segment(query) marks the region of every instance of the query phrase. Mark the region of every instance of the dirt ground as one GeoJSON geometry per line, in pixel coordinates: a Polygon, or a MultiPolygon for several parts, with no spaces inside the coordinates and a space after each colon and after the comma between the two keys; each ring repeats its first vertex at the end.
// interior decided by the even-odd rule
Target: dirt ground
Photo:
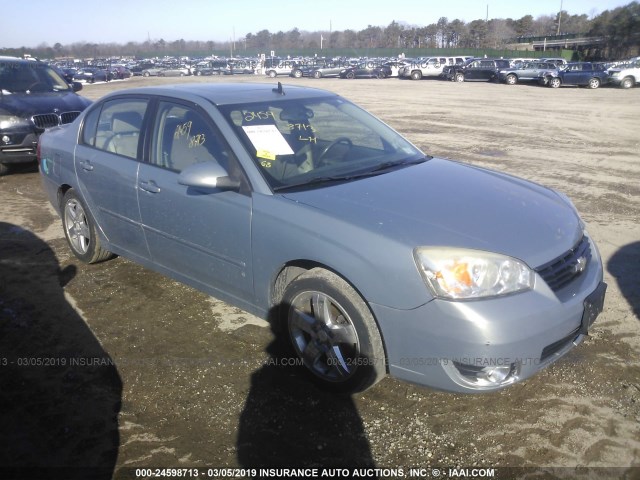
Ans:
{"type": "MultiPolygon", "coordinates": [[[[272,357],[273,335],[265,322],[121,258],[89,267],[78,262],[66,246],[60,222],[46,200],[36,170],[25,168],[0,179],[0,478],[10,478],[7,467],[93,466],[94,478],[136,478],[135,468],[253,468],[276,466],[423,468],[434,478],[433,467],[564,467],[543,478],[575,477],[577,467],[604,467],[596,471],[599,478],[640,478],[640,89],[601,88],[597,90],[436,81],[306,79],[278,78],[285,84],[300,84],[332,90],[372,111],[431,155],[451,158],[513,174],[562,190],[572,198],[602,253],[608,290],[605,306],[588,339],[569,355],[535,377],[497,393],[471,396],[437,392],[387,378],[370,390],[350,398],[333,397],[315,390],[296,367],[276,364],[272,357]]],[[[162,83],[244,81],[275,82],[265,78],[194,77],[179,79],[140,78],[85,87],[80,93],[92,99],[119,88],[162,83]]],[[[518,471],[510,476],[536,475],[536,471],[518,471]]]]}

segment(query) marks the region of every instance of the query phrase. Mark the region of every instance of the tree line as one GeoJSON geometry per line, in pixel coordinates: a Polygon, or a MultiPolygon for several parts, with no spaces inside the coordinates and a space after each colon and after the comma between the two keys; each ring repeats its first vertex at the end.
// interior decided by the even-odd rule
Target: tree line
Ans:
{"type": "Polygon", "coordinates": [[[636,0],[627,5],[603,12],[590,19],[586,14],[572,15],[563,10],[554,15],[543,15],[533,18],[530,14],[518,19],[478,19],[467,23],[457,19],[450,21],[445,17],[440,18],[437,22],[426,26],[409,25],[393,21],[385,27],[368,25],[364,30],[320,31],[300,31],[298,27],[286,32],[280,31],[273,33],[265,29],[228,42],[198,41],[179,39],[174,41],[152,40],[122,44],[112,43],[101,44],[82,42],[65,45],[57,43],[52,47],[44,43],[34,48],[0,49],[1,53],[7,55],[21,55],[27,53],[43,58],[77,57],[82,58],[135,55],[146,56],[210,54],[217,50],[239,55],[271,51],[337,49],[358,49],[395,48],[399,49],[446,48],[503,49],[514,43],[520,38],[550,36],[565,33],[576,34],[604,39],[604,43],[594,51],[586,52],[586,57],[623,58],[636,52],[640,44],[640,5],[636,0]]]}

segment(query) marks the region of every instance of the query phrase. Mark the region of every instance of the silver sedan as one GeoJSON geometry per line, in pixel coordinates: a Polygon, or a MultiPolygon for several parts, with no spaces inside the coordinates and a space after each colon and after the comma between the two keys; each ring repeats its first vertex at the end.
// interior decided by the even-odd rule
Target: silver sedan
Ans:
{"type": "Polygon", "coordinates": [[[71,250],[82,261],[93,264],[119,254],[271,321],[277,333],[320,386],[339,392],[363,391],[388,374],[413,383],[449,391],[474,392],[500,389],[531,376],[579,344],[601,310],[606,288],[600,256],[570,200],[560,193],[522,179],[452,161],[427,156],[387,125],[347,100],[328,91],[301,87],[251,84],[204,84],[135,89],[109,94],[84,111],[74,123],[45,132],[40,142],[39,159],[43,183],[53,206],[59,211],[71,250]]]}

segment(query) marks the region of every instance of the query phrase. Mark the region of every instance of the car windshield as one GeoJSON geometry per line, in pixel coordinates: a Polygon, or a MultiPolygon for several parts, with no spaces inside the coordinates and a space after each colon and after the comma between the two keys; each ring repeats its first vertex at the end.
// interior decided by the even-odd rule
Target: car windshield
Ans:
{"type": "Polygon", "coordinates": [[[295,188],[310,188],[334,182],[347,181],[365,176],[381,174],[393,169],[424,161],[426,156],[397,133],[376,118],[344,99],[330,97],[322,98],[283,100],[279,99],[271,102],[221,106],[220,109],[236,132],[263,175],[274,191],[295,188]]]}
{"type": "Polygon", "coordinates": [[[40,92],[69,91],[71,86],[57,73],[51,68],[39,62],[12,62],[0,61],[0,89],[3,94],[28,92],[29,93],[40,92]]]}

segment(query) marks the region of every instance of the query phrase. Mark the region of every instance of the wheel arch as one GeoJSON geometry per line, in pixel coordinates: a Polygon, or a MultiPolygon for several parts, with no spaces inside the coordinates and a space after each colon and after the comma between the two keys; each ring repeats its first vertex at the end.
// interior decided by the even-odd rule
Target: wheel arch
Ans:
{"type": "MultiPolygon", "coordinates": [[[[275,276],[270,286],[270,297],[269,316],[268,320],[272,328],[277,332],[280,328],[280,321],[281,316],[280,307],[285,291],[290,284],[303,274],[315,269],[321,269],[330,272],[344,280],[364,302],[376,325],[382,342],[382,346],[386,358],[388,358],[388,353],[384,333],[381,327],[380,323],[371,307],[362,292],[346,277],[339,272],[329,266],[319,262],[309,260],[299,259],[290,261],[281,268],[275,276]]],[[[387,373],[389,373],[388,363],[385,367],[387,373]]]]}

